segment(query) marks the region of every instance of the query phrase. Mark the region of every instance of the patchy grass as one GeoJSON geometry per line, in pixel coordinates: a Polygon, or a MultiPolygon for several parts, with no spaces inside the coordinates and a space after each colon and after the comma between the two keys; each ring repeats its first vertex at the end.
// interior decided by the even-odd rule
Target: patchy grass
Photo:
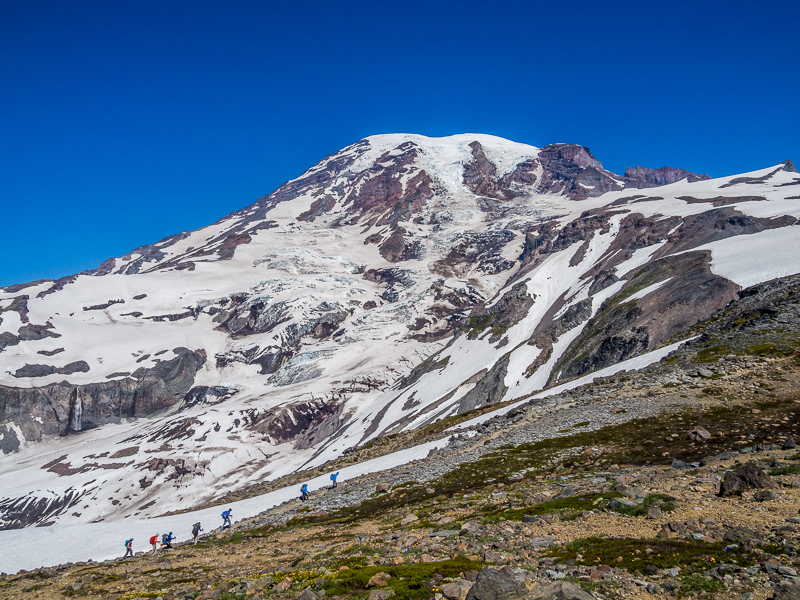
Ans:
{"type": "Polygon", "coordinates": [[[722,583],[720,580],[696,574],[692,574],[685,577],[679,578],[681,585],[677,592],[679,598],[684,598],[691,595],[693,596],[718,593],[722,588],[722,583]]]}
{"type": "Polygon", "coordinates": [[[641,504],[632,507],[622,506],[616,509],[616,512],[631,516],[643,516],[647,514],[651,506],[658,506],[663,512],[670,512],[674,511],[676,507],[675,502],[676,499],[668,495],[659,493],[655,493],[647,496],[641,504]]]}
{"type": "Polygon", "coordinates": [[[327,596],[364,596],[367,592],[367,583],[372,576],[379,572],[384,572],[390,575],[387,586],[394,591],[396,600],[414,600],[431,597],[438,591],[437,580],[446,577],[455,577],[468,570],[480,570],[484,564],[479,561],[473,561],[465,557],[460,557],[440,562],[390,566],[360,567],[355,566],[343,571],[338,572],[333,580],[323,585],[327,596]]]}
{"type": "Polygon", "coordinates": [[[606,564],[636,572],[642,572],[649,564],[661,569],[679,567],[685,571],[705,571],[724,562],[745,566],[755,565],[763,555],[760,550],[749,550],[739,547],[726,549],[726,542],[717,542],[709,543],[698,540],[668,539],[641,539],[592,537],[573,541],[562,548],[554,548],[549,554],[558,561],[575,560],[576,564],[588,566],[606,564]]]}
{"type": "Polygon", "coordinates": [[[527,507],[510,509],[496,506],[484,507],[483,511],[486,515],[484,521],[488,523],[498,522],[501,518],[508,520],[521,521],[523,516],[530,515],[559,514],[564,519],[569,520],[578,516],[581,511],[586,511],[594,509],[603,502],[613,498],[623,497],[619,492],[606,492],[559,498],[527,507]]]}
{"type": "Polygon", "coordinates": [[[778,476],[783,475],[787,475],[800,473],[800,467],[796,466],[785,466],[785,467],[773,469],[768,471],[769,475],[778,476]]]}

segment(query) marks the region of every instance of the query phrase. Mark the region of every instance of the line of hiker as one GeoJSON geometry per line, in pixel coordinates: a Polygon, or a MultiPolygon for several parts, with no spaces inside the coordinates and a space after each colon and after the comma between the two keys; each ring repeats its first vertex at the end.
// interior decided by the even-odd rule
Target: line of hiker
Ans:
{"type": "MultiPolygon", "coordinates": [[[[227,529],[232,529],[232,508],[228,508],[221,514],[223,521],[220,531],[227,529]]],[[[172,548],[172,542],[176,539],[171,531],[167,534],[162,534],[160,541],[162,549],[166,550],[172,548]]],[[[199,521],[192,526],[192,538],[195,545],[197,544],[200,534],[203,530],[199,521]]],[[[134,539],[130,538],[125,541],[125,547],[126,551],[123,558],[131,557],[135,556],[132,548],[134,539]]],[[[154,534],[149,541],[152,548],[151,554],[156,554],[159,542],[159,534],[154,534]]],[[[300,497],[301,501],[306,501],[310,499],[310,494],[307,483],[304,483],[301,488],[301,493],[300,497]]],[[[337,489],[339,472],[338,471],[330,475],[331,484],[330,489],[337,489]]]]}
{"type": "MultiPolygon", "coordinates": [[[[301,487],[300,492],[300,501],[308,501],[310,497],[310,493],[308,489],[308,484],[304,483],[301,487]]],[[[337,480],[340,472],[335,472],[330,475],[331,484],[330,489],[334,489],[337,488],[338,484],[337,480]]]]}
{"type": "MultiPolygon", "coordinates": [[[[165,550],[173,548],[172,543],[176,538],[172,532],[161,534],[160,539],[161,548],[165,550]]],[[[232,509],[228,508],[222,514],[223,524],[219,531],[232,528],[232,509]]],[[[204,531],[200,522],[193,524],[191,532],[193,544],[197,544],[201,533],[204,531]]],[[[134,538],[125,540],[125,546],[126,552],[122,559],[135,556],[132,548],[134,538]]],[[[151,553],[154,554],[157,552],[159,543],[159,534],[155,534],[150,538],[149,542],[152,548],[151,553]]]]}

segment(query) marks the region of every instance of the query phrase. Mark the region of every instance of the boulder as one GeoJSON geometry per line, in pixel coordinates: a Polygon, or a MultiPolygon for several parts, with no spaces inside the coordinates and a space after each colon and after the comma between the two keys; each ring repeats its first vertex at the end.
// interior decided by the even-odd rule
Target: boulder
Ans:
{"type": "Polygon", "coordinates": [[[407,513],[400,521],[401,525],[405,526],[416,522],[419,520],[417,516],[413,514],[409,513],[407,513]]]}
{"type": "Polygon", "coordinates": [[[525,585],[517,581],[513,578],[499,571],[492,569],[484,569],[477,574],[475,585],[471,587],[466,597],[466,600],[522,600],[528,593],[525,585]]]}
{"type": "Polygon", "coordinates": [[[786,439],[782,446],[782,450],[794,449],[797,447],[795,442],[793,438],[790,438],[786,439]]]}
{"type": "Polygon", "coordinates": [[[782,581],[774,588],[771,600],[800,600],[800,586],[796,582],[782,581]]]}
{"type": "Polygon", "coordinates": [[[388,581],[389,576],[384,572],[378,572],[370,578],[367,584],[367,587],[377,587],[379,588],[388,586],[388,581]]]}
{"type": "Polygon", "coordinates": [[[453,582],[443,585],[441,588],[442,595],[449,600],[465,600],[466,596],[474,583],[464,579],[459,579],[453,582]]]}
{"type": "Polygon", "coordinates": [[[391,484],[387,483],[378,483],[376,487],[376,491],[379,492],[388,492],[391,488],[391,484]]]}
{"type": "Polygon", "coordinates": [[[770,491],[765,489],[759,489],[754,495],[754,500],[761,502],[773,500],[777,498],[777,495],[770,491]]]}
{"type": "Polygon", "coordinates": [[[313,593],[310,589],[305,589],[297,598],[297,600],[317,600],[317,595],[313,593]]]}
{"type": "Polygon", "coordinates": [[[719,496],[738,495],[743,491],[749,489],[761,489],[774,488],[776,485],[763,470],[753,465],[746,465],[734,471],[728,471],[725,475],[720,485],[719,496]]]}
{"type": "Polygon", "coordinates": [[[575,585],[571,583],[563,581],[555,581],[557,582],[543,584],[534,588],[530,593],[527,600],[593,600],[591,595],[575,585]]]}
{"type": "Polygon", "coordinates": [[[276,591],[280,593],[284,592],[290,588],[291,584],[291,579],[287,576],[273,588],[275,592],[276,591]]]}
{"type": "Polygon", "coordinates": [[[693,441],[699,442],[703,442],[707,441],[712,437],[710,432],[701,426],[698,425],[691,430],[688,435],[688,438],[693,441]]]}
{"type": "Polygon", "coordinates": [[[388,590],[371,590],[368,596],[368,600],[385,600],[395,595],[395,591],[390,589],[388,590]]]}
{"type": "Polygon", "coordinates": [[[756,532],[747,528],[739,526],[731,527],[726,530],[723,536],[723,541],[740,544],[753,540],[760,541],[761,539],[760,535],[756,532]]]}

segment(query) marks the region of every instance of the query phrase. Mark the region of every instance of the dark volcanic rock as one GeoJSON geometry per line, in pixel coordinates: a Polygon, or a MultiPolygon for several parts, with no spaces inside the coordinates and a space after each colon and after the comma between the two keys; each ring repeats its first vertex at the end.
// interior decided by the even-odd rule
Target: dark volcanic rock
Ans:
{"type": "Polygon", "coordinates": [[[546,583],[535,587],[526,598],[526,600],[593,600],[592,596],[574,584],[564,581],[557,581],[550,583],[546,583]]]}
{"type": "Polygon", "coordinates": [[[776,485],[763,470],[753,465],[746,465],[734,471],[728,471],[723,478],[720,487],[719,495],[724,496],[741,494],[742,491],[749,489],[765,489],[777,487],[776,485]]]}
{"type": "Polygon", "coordinates": [[[626,168],[624,175],[624,179],[626,187],[639,188],[648,188],[671,184],[686,178],[690,182],[692,182],[711,179],[708,175],[702,174],[697,174],[678,168],[667,167],[667,166],[656,169],[641,167],[638,166],[634,168],[626,168]]]}
{"type": "Polygon", "coordinates": [[[484,569],[478,573],[475,584],[470,588],[465,600],[520,600],[526,597],[527,593],[527,589],[524,584],[518,582],[513,578],[500,571],[492,569],[484,569]]]}

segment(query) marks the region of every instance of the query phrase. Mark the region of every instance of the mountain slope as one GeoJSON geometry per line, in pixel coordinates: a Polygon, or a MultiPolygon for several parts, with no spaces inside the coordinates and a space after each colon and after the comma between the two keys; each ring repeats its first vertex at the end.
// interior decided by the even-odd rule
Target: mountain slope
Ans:
{"type": "Polygon", "coordinates": [[[712,179],[677,169],[628,169],[623,177],[605,170],[586,148],[565,143],[536,148],[489,136],[468,134],[439,139],[400,134],[370,137],[332,155],[271,194],[203,229],[182,233],[109,260],[93,271],[59,280],[7,287],[0,294],[0,447],[6,455],[0,463],[0,527],[153,515],[209,501],[220,493],[324,463],[357,444],[486,404],[512,400],[653,350],[732,301],[741,287],[800,271],[792,250],[800,240],[800,176],[790,162],[740,176],[712,179]]]}

